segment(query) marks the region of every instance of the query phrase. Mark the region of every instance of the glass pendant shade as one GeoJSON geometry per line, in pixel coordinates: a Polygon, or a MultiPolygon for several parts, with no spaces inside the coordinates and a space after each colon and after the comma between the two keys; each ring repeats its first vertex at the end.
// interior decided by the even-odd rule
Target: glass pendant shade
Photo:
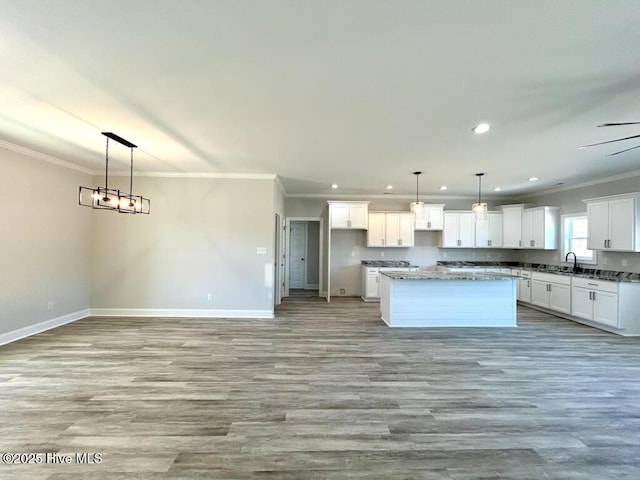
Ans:
{"type": "Polygon", "coordinates": [[[427,220],[427,211],[424,202],[412,202],[410,205],[410,211],[414,213],[414,216],[416,220],[416,224],[426,224],[427,220]]]}
{"type": "Polygon", "coordinates": [[[486,220],[487,218],[488,206],[486,202],[481,202],[481,183],[482,177],[485,173],[477,173],[476,175],[478,178],[478,202],[472,205],[472,212],[474,215],[476,220],[486,220]]]}

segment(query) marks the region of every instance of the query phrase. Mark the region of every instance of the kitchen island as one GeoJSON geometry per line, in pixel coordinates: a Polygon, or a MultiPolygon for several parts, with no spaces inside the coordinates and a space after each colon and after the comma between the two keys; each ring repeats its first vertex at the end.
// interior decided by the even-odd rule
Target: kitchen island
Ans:
{"type": "Polygon", "coordinates": [[[516,306],[518,277],[505,274],[491,273],[459,273],[428,271],[416,272],[380,272],[380,307],[382,320],[390,327],[515,327],[517,314],[516,306]]]}

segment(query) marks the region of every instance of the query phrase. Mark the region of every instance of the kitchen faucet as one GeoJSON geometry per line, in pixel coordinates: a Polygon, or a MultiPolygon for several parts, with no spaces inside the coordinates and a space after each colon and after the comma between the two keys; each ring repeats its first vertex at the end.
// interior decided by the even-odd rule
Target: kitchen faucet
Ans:
{"type": "Polygon", "coordinates": [[[574,260],[573,271],[577,271],[578,269],[577,261],[577,257],[575,253],[571,251],[570,251],[566,254],[565,258],[565,262],[568,262],[568,259],[569,255],[573,255],[574,256],[574,260]]]}

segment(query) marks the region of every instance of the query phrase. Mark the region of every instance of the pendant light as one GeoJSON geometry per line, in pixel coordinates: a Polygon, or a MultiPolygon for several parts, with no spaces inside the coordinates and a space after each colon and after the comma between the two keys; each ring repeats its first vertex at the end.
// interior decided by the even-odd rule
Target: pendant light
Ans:
{"type": "Polygon", "coordinates": [[[107,137],[106,141],[105,158],[105,185],[94,188],[79,186],[79,205],[90,207],[94,209],[102,209],[116,211],[120,213],[139,214],[150,214],[150,200],[140,195],[134,195],[132,187],[133,179],[133,149],[138,147],[136,145],[121,137],[111,132],[101,132],[107,137]],[[129,192],[124,192],[117,189],[109,188],[108,180],[109,164],[109,139],[114,140],[130,149],[130,185],[129,192]]]}
{"type": "Polygon", "coordinates": [[[422,173],[421,171],[417,171],[412,173],[416,176],[416,201],[410,204],[410,209],[414,214],[416,224],[426,224],[427,219],[426,216],[426,210],[424,202],[420,202],[418,197],[419,191],[419,177],[422,173]]]}
{"type": "Polygon", "coordinates": [[[474,203],[472,206],[472,211],[474,214],[476,220],[487,220],[487,215],[488,207],[486,202],[481,202],[481,180],[484,173],[475,173],[478,178],[478,203],[474,203]]]}

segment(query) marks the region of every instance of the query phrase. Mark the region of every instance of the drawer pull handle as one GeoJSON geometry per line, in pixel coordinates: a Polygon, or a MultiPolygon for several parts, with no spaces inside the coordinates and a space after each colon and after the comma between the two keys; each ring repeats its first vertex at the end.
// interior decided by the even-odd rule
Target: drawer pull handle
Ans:
{"type": "Polygon", "coordinates": [[[599,284],[595,283],[589,283],[589,282],[586,284],[593,286],[599,286],[599,284]]]}

